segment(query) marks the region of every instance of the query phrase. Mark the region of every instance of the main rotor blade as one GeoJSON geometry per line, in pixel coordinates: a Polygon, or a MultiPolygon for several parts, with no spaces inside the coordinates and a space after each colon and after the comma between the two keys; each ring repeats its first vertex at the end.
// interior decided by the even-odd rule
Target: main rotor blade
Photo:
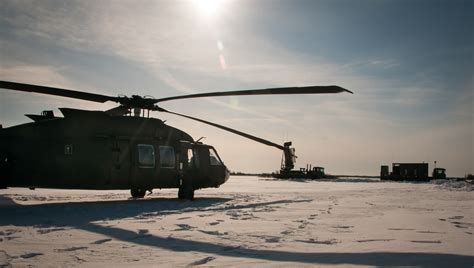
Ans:
{"type": "Polygon", "coordinates": [[[59,88],[50,87],[28,84],[20,83],[5,81],[0,81],[0,88],[3,88],[13,90],[28,92],[32,92],[53,95],[72,98],[85,100],[103,103],[107,101],[111,101],[118,102],[118,98],[116,97],[109,96],[72,90],[59,88]]]}
{"type": "Polygon", "coordinates": [[[155,99],[156,103],[166,101],[172,100],[193,98],[208,97],[224,96],[261,95],[271,95],[294,94],[318,94],[333,93],[348,92],[353,94],[353,92],[338,86],[332,85],[330,86],[318,86],[296,87],[270,88],[265,89],[243,90],[236,91],[216,92],[204,93],[185,95],[163,98],[155,99]]]}
{"type": "Polygon", "coordinates": [[[160,107],[156,111],[164,112],[172,114],[190,119],[219,128],[230,132],[241,136],[255,141],[263,144],[277,148],[281,150],[285,150],[283,146],[264,139],[245,133],[225,126],[214,123],[208,121],[193,117],[169,111],[160,107]]]}

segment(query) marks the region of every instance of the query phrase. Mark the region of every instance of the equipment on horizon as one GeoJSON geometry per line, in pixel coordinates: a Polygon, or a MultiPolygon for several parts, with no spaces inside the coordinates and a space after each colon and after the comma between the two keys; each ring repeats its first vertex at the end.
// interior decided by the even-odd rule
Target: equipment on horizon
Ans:
{"type": "Polygon", "coordinates": [[[428,170],[429,170],[428,163],[392,163],[392,172],[389,172],[389,166],[385,165],[381,165],[380,178],[382,180],[409,181],[428,181],[431,179],[446,179],[446,169],[442,168],[434,168],[432,173],[432,177],[429,177],[428,170]]]}

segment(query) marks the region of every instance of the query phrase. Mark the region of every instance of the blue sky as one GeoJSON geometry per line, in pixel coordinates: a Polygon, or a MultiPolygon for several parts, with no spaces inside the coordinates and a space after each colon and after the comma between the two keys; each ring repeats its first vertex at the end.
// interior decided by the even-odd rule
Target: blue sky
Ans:
{"type": "MultiPolygon", "coordinates": [[[[259,88],[276,86],[339,85],[354,91],[355,95],[345,94],[317,96],[230,97],[164,102],[164,108],[227,125],[278,143],[292,140],[299,155],[297,166],[322,165],[332,174],[378,174],[380,165],[395,162],[429,162],[432,168],[435,160],[448,170],[448,175],[459,176],[474,172],[473,135],[474,5],[472,1],[274,1],[226,0],[203,1],[2,1],[0,21],[1,48],[0,55],[0,79],[68,88],[111,95],[136,94],[160,97],[201,92],[259,88]]],[[[230,169],[253,172],[267,172],[279,169],[281,153],[277,150],[216,129],[170,115],[154,113],[154,117],[165,119],[168,124],[183,129],[197,139],[205,135],[205,142],[215,146],[230,169]]],[[[113,104],[102,105],[64,98],[0,90],[0,120],[4,127],[29,121],[22,114],[60,107],[71,107],[102,110],[112,108],[113,104]]]]}

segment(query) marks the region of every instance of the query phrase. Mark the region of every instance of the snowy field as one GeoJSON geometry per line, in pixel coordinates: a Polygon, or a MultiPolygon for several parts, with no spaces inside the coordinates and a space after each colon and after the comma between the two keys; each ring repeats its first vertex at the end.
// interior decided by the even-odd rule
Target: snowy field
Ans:
{"type": "Polygon", "coordinates": [[[197,190],[195,202],[177,200],[177,190],[156,190],[143,200],[129,200],[129,191],[93,191],[40,189],[34,190],[12,188],[0,191],[0,267],[49,266],[127,267],[132,266],[266,266],[417,266],[474,267],[474,192],[471,185],[464,183],[418,183],[384,182],[368,179],[343,178],[337,181],[281,181],[265,178],[232,176],[220,189],[197,190]]]}

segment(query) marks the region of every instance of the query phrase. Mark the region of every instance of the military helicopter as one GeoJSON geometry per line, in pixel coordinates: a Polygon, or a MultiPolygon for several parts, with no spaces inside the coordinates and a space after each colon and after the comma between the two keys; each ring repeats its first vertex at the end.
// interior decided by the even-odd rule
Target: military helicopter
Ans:
{"type": "Polygon", "coordinates": [[[284,152],[286,169],[292,170],[295,161],[294,150],[289,142],[282,145],[221,125],[197,118],[163,109],[157,103],[182,99],[225,96],[299,94],[312,94],[352,92],[338,86],[317,86],[273,88],[203,93],[160,98],[147,98],[136,95],[128,96],[109,96],[67,89],[5,81],[0,81],[0,88],[11,90],[39,93],[103,103],[109,101],[119,103],[118,107],[104,111],[94,111],[69,108],[59,108],[64,117],[56,117],[52,111],[45,111],[38,115],[26,114],[33,122],[0,129],[0,188],[13,187],[75,189],[130,189],[132,198],[143,198],[147,192],[155,188],[178,188],[178,199],[194,199],[194,190],[210,187],[218,187],[229,179],[229,171],[214,147],[195,140],[186,132],[168,125],[159,119],[149,117],[150,111],[164,112],[204,123],[278,149],[284,152]]]}

